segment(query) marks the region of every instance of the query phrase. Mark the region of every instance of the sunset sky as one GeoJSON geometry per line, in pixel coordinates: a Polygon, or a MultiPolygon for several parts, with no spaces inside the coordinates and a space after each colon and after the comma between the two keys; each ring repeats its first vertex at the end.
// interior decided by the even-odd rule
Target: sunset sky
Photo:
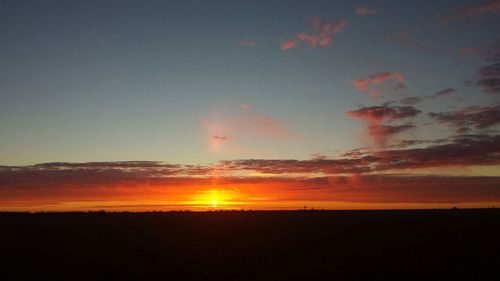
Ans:
{"type": "Polygon", "coordinates": [[[9,0],[0,2],[0,210],[138,210],[285,209],[311,208],[330,209],[500,207],[500,0],[378,1],[289,0],[273,1],[146,1],[130,0],[62,1],[9,0]]]}

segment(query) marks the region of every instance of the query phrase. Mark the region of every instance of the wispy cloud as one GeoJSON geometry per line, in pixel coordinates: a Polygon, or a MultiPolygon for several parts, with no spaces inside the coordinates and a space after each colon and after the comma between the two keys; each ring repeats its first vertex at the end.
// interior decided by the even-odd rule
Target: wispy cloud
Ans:
{"type": "Polygon", "coordinates": [[[380,97],[380,92],[372,87],[377,86],[383,85],[385,81],[389,79],[394,79],[399,81],[396,86],[393,86],[394,90],[400,90],[406,88],[405,81],[405,77],[399,73],[385,72],[380,72],[382,73],[377,73],[370,75],[366,78],[356,80],[352,81],[352,85],[357,89],[361,91],[364,91],[369,93],[371,97],[376,98],[380,97]]]}
{"type": "Polygon", "coordinates": [[[474,129],[486,129],[494,126],[500,124],[500,104],[493,106],[471,106],[459,111],[446,112],[434,113],[433,112],[429,113],[429,116],[438,122],[451,125],[458,130],[462,132],[468,131],[474,129]]]}
{"type": "Polygon", "coordinates": [[[500,76],[500,63],[497,63],[483,67],[479,70],[479,75],[483,78],[488,78],[500,76]]]}
{"type": "Polygon", "coordinates": [[[236,45],[240,46],[245,47],[255,47],[257,45],[255,40],[250,39],[246,39],[241,41],[236,45]]]}
{"type": "Polygon", "coordinates": [[[500,77],[490,77],[492,78],[487,78],[481,79],[476,82],[477,85],[483,88],[484,92],[488,93],[489,94],[500,94],[500,77]]]}
{"type": "Polygon", "coordinates": [[[367,130],[372,139],[376,142],[377,145],[381,147],[385,147],[390,137],[402,132],[412,129],[417,128],[413,125],[409,124],[403,125],[395,125],[397,126],[389,125],[371,125],[367,127],[367,130]]]}
{"type": "Polygon", "coordinates": [[[460,48],[458,51],[463,54],[464,54],[481,58],[484,58],[484,56],[483,52],[479,49],[475,48],[460,48]]]}
{"type": "Polygon", "coordinates": [[[429,96],[409,97],[404,98],[400,100],[400,103],[407,105],[414,105],[419,103],[425,100],[433,100],[438,99],[455,97],[458,91],[457,89],[453,88],[447,88],[433,94],[429,96]]]}
{"type": "Polygon", "coordinates": [[[484,57],[486,60],[493,61],[500,61],[500,41],[499,41],[487,48],[484,52],[484,57]]]}
{"type": "Polygon", "coordinates": [[[486,13],[498,13],[500,10],[500,0],[491,0],[476,4],[469,4],[447,15],[442,18],[443,21],[452,21],[459,20],[475,16],[486,13]]]}
{"type": "Polygon", "coordinates": [[[453,88],[448,88],[444,89],[435,93],[428,98],[433,99],[439,98],[451,96],[456,94],[457,92],[457,90],[453,88]]]}
{"type": "Polygon", "coordinates": [[[402,99],[399,101],[403,104],[408,105],[414,105],[419,103],[424,99],[421,97],[406,97],[402,99]]]}
{"type": "Polygon", "coordinates": [[[312,21],[312,31],[304,32],[297,34],[295,39],[282,42],[280,46],[281,50],[286,50],[297,47],[300,41],[308,43],[313,47],[320,46],[324,47],[330,45],[330,44],[337,33],[341,32],[347,25],[346,21],[342,19],[335,23],[328,23],[318,18],[314,18],[312,21]]]}
{"type": "Polygon", "coordinates": [[[482,58],[487,61],[492,61],[496,63],[494,63],[483,67],[478,70],[478,74],[479,78],[475,81],[471,81],[468,83],[481,87],[485,93],[490,94],[500,94],[500,42],[497,43],[482,51],[478,49],[478,54],[482,58]]]}
{"type": "Polygon", "coordinates": [[[496,43],[486,48],[460,48],[459,51],[460,53],[469,55],[473,56],[489,61],[500,61],[500,42],[496,42],[496,43]]]}
{"type": "Polygon", "coordinates": [[[500,62],[499,62],[481,68],[478,72],[480,78],[476,81],[476,85],[481,87],[485,93],[492,94],[500,94],[500,62]]]}
{"type": "Polygon", "coordinates": [[[393,106],[385,105],[383,106],[377,106],[363,107],[359,109],[352,111],[347,112],[346,114],[351,117],[365,120],[375,124],[378,124],[384,121],[392,122],[414,117],[421,113],[421,111],[413,107],[409,106],[393,106]]]}
{"type": "Polygon", "coordinates": [[[294,48],[298,45],[298,41],[294,40],[289,40],[285,41],[280,44],[280,48],[283,50],[293,49],[294,48]]]}
{"type": "Polygon", "coordinates": [[[293,139],[294,135],[280,122],[270,116],[255,111],[251,105],[244,103],[237,106],[232,103],[228,103],[222,108],[214,111],[207,117],[202,119],[202,127],[207,137],[209,149],[213,153],[219,153],[235,155],[249,155],[255,153],[253,149],[242,143],[248,143],[242,140],[280,140],[280,141],[293,139]]]}
{"type": "Polygon", "coordinates": [[[367,16],[374,15],[380,13],[380,10],[372,8],[365,6],[357,6],[355,9],[355,13],[359,15],[367,16]]]}

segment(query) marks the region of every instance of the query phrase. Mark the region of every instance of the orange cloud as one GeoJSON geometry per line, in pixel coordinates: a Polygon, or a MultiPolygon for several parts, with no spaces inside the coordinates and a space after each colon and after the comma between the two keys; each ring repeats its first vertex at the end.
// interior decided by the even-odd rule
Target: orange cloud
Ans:
{"type": "Polygon", "coordinates": [[[360,79],[358,80],[354,80],[352,83],[353,86],[357,89],[363,91],[367,91],[369,87],[369,81],[364,79],[360,79]]]}
{"type": "Polygon", "coordinates": [[[380,85],[384,83],[385,80],[393,78],[399,80],[400,83],[404,85],[405,81],[405,79],[401,74],[397,73],[383,72],[384,73],[379,73],[370,75],[369,77],[369,81],[374,84],[376,85],[380,85]]]}
{"type": "MultiPolygon", "coordinates": [[[[229,161],[228,166],[242,170],[253,170],[278,176],[221,176],[215,180],[209,176],[202,177],[163,175],[163,171],[170,169],[159,163],[128,164],[112,163],[62,163],[15,167],[0,166],[0,210],[61,210],[116,209],[133,210],[143,206],[147,210],[190,209],[211,208],[211,196],[202,196],[208,194],[220,194],[221,204],[231,208],[260,209],[282,204],[294,200],[323,201],[333,208],[335,202],[373,202],[377,203],[392,202],[418,202],[422,203],[441,202],[500,202],[500,177],[462,177],[395,175],[350,175],[334,174],[355,171],[356,165],[379,165],[380,169],[389,169],[409,167],[429,167],[445,165],[466,165],[470,163],[481,163],[488,150],[492,157],[498,150],[498,140],[484,139],[480,144],[482,149],[477,150],[477,140],[469,140],[422,150],[414,149],[381,152],[365,159],[269,160],[247,160],[229,161]],[[290,173],[330,173],[324,176],[289,176],[290,173]],[[464,157],[455,157],[459,151],[464,151],[464,157]]],[[[190,168],[182,165],[174,165],[176,169],[180,166],[185,170],[190,168]]],[[[498,154],[495,161],[499,163],[498,154]]],[[[485,158],[491,161],[495,158],[485,158]]]]}
{"type": "Polygon", "coordinates": [[[341,31],[347,26],[347,22],[346,21],[342,19],[338,21],[338,22],[334,24],[330,23],[327,23],[318,18],[314,18],[316,19],[313,19],[313,27],[314,27],[318,30],[319,30],[321,37],[330,37],[330,38],[335,35],[341,31]]]}
{"type": "Polygon", "coordinates": [[[306,33],[301,33],[297,35],[297,38],[300,40],[307,40],[309,37],[310,36],[306,33]]]}
{"type": "Polygon", "coordinates": [[[389,79],[394,79],[399,81],[393,89],[398,90],[406,88],[405,81],[405,77],[399,73],[383,72],[380,73],[373,74],[365,78],[352,81],[352,85],[357,89],[361,91],[364,91],[369,93],[371,97],[376,98],[380,97],[380,92],[376,90],[371,89],[370,85],[376,85],[378,86],[384,84],[385,81],[389,79]]]}
{"type": "Polygon", "coordinates": [[[298,42],[294,40],[290,40],[283,42],[280,44],[280,47],[282,50],[286,50],[294,48],[297,46],[298,42]]]}
{"type": "MultiPolygon", "coordinates": [[[[336,159],[321,157],[308,160],[286,159],[251,159],[223,161],[214,165],[186,165],[147,161],[72,163],[47,163],[28,166],[0,166],[0,210],[64,210],[111,209],[121,206],[129,210],[137,207],[138,202],[143,202],[145,208],[186,209],[206,208],[212,203],[207,199],[199,201],[199,195],[213,192],[222,194],[223,204],[236,208],[262,208],[269,207],[268,203],[281,204],[294,200],[322,200],[330,204],[334,201],[346,202],[500,202],[500,177],[466,177],[420,176],[408,174],[386,174],[391,172],[440,167],[500,166],[500,135],[475,135],[467,134],[443,140],[412,140],[399,148],[372,152],[357,150],[336,159]],[[414,145],[427,145],[417,148],[407,147],[414,145]]],[[[411,128],[395,126],[381,130],[383,134],[394,134],[411,128]]]]}
{"type": "MultiPolygon", "coordinates": [[[[329,45],[336,34],[340,32],[347,26],[347,22],[342,19],[335,23],[334,24],[325,22],[318,18],[314,18],[312,22],[313,31],[300,33],[296,35],[296,39],[309,43],[313,47],[320,46],[324,47],[329,45]]],[[[295,40],[290,40],[282,43],[280,47],[284,50],[294,48],[298,46],[299,42],[295,40]]]]}

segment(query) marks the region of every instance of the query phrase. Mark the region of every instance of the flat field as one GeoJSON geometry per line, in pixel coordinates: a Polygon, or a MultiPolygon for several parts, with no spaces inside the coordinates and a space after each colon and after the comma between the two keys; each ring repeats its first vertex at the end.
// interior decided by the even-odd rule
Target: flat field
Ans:
{"type": "Polygon", "coordinates": [[[356,279],[371,280],[392,279],[407,280],[411,279],[430,280],[465,278],[472,280],[500,280],[500,209],[480,209],[474,210],[349,211],[253,211],[138,213],[0,213],[0,280],[131,280],[345,280],[356,279]]]}

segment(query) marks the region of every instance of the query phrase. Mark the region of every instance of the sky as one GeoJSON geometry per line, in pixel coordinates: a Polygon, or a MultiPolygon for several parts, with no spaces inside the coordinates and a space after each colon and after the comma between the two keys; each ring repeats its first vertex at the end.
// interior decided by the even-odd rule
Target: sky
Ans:
{"type": "Polygon", "coordinates": [[[0,5],[0,210],[128,210],[293,209],[299,208],[346,209],[482,207],[500,207],[500,0],[380,1],[285,0],[267,1],[146,1],[130,0],[68,1],[4,1],[0,5]]]}

